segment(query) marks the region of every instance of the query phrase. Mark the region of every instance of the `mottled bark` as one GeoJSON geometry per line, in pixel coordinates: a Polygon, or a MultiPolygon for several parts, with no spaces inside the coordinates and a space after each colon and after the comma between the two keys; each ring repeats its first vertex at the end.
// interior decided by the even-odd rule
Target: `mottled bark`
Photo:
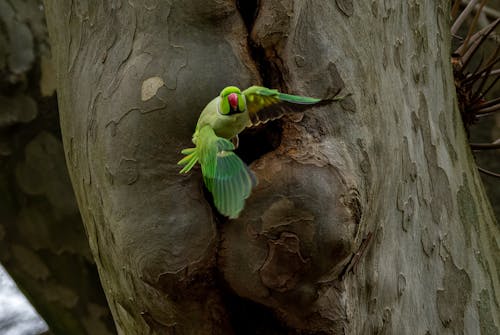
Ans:
{"type": "Polygon", "coordinates": [[[247,4],[242,16],[233,1],[114,1],[101,3],[45,1],[57,69],[63,138],[71,178],[93,251],[118,330],[123,334],[292,334],[296,331],[327,334],[413,333],[418,334],[497,333],[500,326],[499,233],[467,145],[456,104],[450,63],[449,4],[431,1],[386,1],[382,2],[261,0],[256,19],[247,4]],[[240,145],[241,156],[258,158],[251,165],[260,180],[239,220],[222,219],[211,207],[209,194],[204,193],[199,170],[186,177],[178,174],[179,149],[187,147],[200,109],[227,84],[246,86],[259,83],[276,86],[284,91],[327,98],[340,89],[353,95],[339,104],[315,109],[299,120],[286,119],[272,124],[240,145]],[[249,147],[263,137],[272,138],[271,131],[278,132],[279,140],[259,151],[249,147]]]}
{"type": "Polygon", "coordinates": [[[113,324],[91,255],[67,171],[61,139],[55,93],[55,73],[50,64],[50,53],[43,9],[40,1],[0,1],[0,106],[0,260],[19,286],[51,328],[53,334],[113,334],[113,324]]]}

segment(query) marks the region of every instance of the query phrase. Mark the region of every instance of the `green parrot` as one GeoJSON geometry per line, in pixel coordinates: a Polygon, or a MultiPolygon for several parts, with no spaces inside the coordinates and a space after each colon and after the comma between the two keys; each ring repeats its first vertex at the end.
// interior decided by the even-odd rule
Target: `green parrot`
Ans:
{"type": "Polygon", "coordinates": [[[309,107],[340,100],[344,97],[336,97],[326,100],[280,93],[276,90],[258,86],[252,86],[243,91],[236,87],[230,86],[223,89],[218,97],[214,98],[203,110],[200,114],[192,140],[196,147],[182,150],[182,154],[187,155],[177,163],[184,166],[181,170],[181,174],[189,172],[196,163],[200,162],[204,182],[208,190],[212,193],[215,206],[220,213],[231,218],[237,218],[244,206],[245,199],[249,197],[252,189],[257,183],[256,177],[246,164],[234,153],[235,146],[231,140],[238,142],[238,134],[246,128],[258,125],[281,117],[290,112],[302,111],[309,107]]]}

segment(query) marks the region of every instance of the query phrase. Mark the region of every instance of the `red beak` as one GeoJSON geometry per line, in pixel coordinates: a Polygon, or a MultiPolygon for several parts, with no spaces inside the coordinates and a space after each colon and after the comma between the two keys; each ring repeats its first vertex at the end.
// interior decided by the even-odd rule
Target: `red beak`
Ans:
{"type": "Polygon", "coordinates": [[[232,93],[228,95],[228,99],[229,103],[233,110],[236,110],[238,105],[238,97],[236,93],[232,93]]]}

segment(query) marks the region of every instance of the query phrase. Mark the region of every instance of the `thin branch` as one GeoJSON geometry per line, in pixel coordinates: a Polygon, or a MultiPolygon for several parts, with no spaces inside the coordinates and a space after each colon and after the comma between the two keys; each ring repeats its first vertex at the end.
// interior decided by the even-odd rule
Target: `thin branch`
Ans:
{"type": "MultiPolygon", "coordinates": [[[[499,80],[500,78],[500,76],[497,76],[493,81],[484,91],[480,92],[479,96],[475,99],[473,99],[473,103],[475,103],[483,98],[495,85],[499,80]]],[[[485,78],[487,78],[486,76],[485,78]]],[[[478,91],[479,93],[479,90],[478,91]]]]}
{"type": "Polygon", "coordinates": [[[465,47],[466,49],[469,42],[470,37],[472,36],[476,26],[481,13],[481,11],[484,6],[488,0],[482,0],[479,6],[480,6],[480,9],[476,12],[470,25],[468,31],[466,38],[464,42],[465,47]]]}
{"type": "Polygon", "coordinates": [[[451,12],[451,16],[454,20],[455,19],[459,11],[461,2],[460,0],[456,0],[453,5],[452,8],[451,12]]]}
{"type": "Polygon", "coordinates": [[[500,69],[496,69],[494,70],[493,70],[487,75],[491,76],[500,74],[500,69]]]}
{"type": "MultiPolygon", "coordinates": [[[[478,73],[469,74],[469,76],[465,79],[463,81],[464,84],[473,82],[480,78],[485,76],[489,76],[492,77],[500,74],[500,69],[495,69],[488,72],[487,69],[484,69],[477,72],[478,73]]],[[[497,61],[494,64],[498,62],[500,62],[500,56],[497,61]]]]}
{"type": "MultiPolygon", "coordinates": [[[[484,92],[482,90],[489,78],[489,76],[485,76],[483,77],[482,77],[478,88],[476,90],[472,95],[471,100],[472,104],[473,104],[479,101],[484,95],[491,86],[484,92]]],[[[488,72],[492,70],[494,64],[492,64],[487,70],[486,68],[487,72],[488,72]]],[[[494,79],[493,84],[497,81],[495,80],[494,79]]]]}
{"type": "Polygon", "coordinates": [[[486,108],[496,104],[500,103],[500,97],[487,101],[483,102],[483,103],[472,106],[471,111],[474,111],[486,108]]]}
{"type": "Polygon", "coordinates": [[[487,170],[478,166],[477,165],[478,170],[483,173],[494,177],[500,178],[500,174],[487,170]]]}
{"type": "Polygon", "coordinates": [[[495,142],[491,143],[470,143],[470,146],[472,150],[495,150],[500,149],[500,143],[496,143],[495,142]]]}
{"type": "Polygon", "coordinates": [[[480,58],[479,63],[476,67],[471,73],[474,74],[479,72],[483,72],[480,69],[483,64],[484,58],[484,53],[483,53],[480,58]]]}
{"type": "MultiPolygon", "coordinates": [[[[473,43],[473,44],[462,57],[463,69],[465,69],[468,63],[472,58],[472,57],[478,49],[479,47],[498,25],[500,22],[500,18],[496,20],[491,24],[485,28],[488,28],[485,33],[480,35],[476,42],[473,43]]],[[[466,44],[467,41],[463,43],[466,44]]]]}
{"type": "Polygon", "coordinates": [[[479,0],[472,0],[466,7],[458,17],[452,26],[451,31],[452,34],[456,34],[459,29],[475,6],[478,1],[479,0]]]}
{"type": "MultiPolygon", "coordinates": [[[[500,18],[500,11],[498,11],[490,7],[486,6],[484,6],[482,10],[483,14],[484,13],[491,18],[495,19],[500,18]]],[[[464,5],[466,5],[470,2],[466,0],[462,0],[461,3],[464,5]]],[[[479,6],[477,4],[475,7],[474,5],[474,10],[477,11],[479,10],[479,6]]]]}
{"type": "MultiPolygon", "coordinates": [[[[494,22],[480,30],[470,37],[469,44],[473,44],[484,35],[485,35],[488,30],[493,26],[495,25],[496,21],[496,19],[494,22]]],[[[463,55],[468,47],[469,46],[464,43],[463,43],[453,52],[456,54],[463,55]]]]}
{"type": "Polygon", "coordinates": [[[483,115],[493,113],[499,111],[500,111],[500,104],[496,104],[496,105],[490,107],[477,110],[473,113],[476,115],[483,115]]]}
{"type": "MultiPolygon", "coordinates": [[[[489,71],[493,71],[494,66],[499,62],[500,62],[500,57],[496,57],[499,55],[500,51],[500,45],[498,45],[495,50],[496,51],[492,52],[490,56],[486,62],[484,67],[483,68],[479,70],[479,72],[483,72],[487,70],[489,71]]],[[[473,72],[471,73],[475,73],[477,72],[473,72]]]]}

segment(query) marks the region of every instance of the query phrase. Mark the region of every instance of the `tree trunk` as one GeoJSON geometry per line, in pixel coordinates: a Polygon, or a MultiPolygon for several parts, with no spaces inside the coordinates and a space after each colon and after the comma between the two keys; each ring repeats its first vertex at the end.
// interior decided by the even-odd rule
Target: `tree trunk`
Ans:
{"type": "Polygon", "coordinates": [[[299,330],[321,334],[477,334],[496,334],[500,326],[499,233],[470,153],[456,104],[450,62],[449,3],[418,1],[357,2],[340,0],[326,2],[262,0],[257,12],[253,0],[237,8],[234,2],[217,0],[105,2],[101,5],[46,0],[48,20],[57,70],[63,139],[72,181],[96,263],[120,334],[292,334],[299,330]],[[283,119],[249,135],[240,145],[240,155],[250,160],[260,182],[248,200],[240,219],[229,221],[217,214],[204,192],[199,169],[188,176],[179,176],[180,149],[188,147],[197,118],[204,105],[227,85],[245,87],[252,84],[272,85],[286,92],[328,98],[340,89],[353,95],[340,103],[306,113],[301,120],[283,119]],[[275,136],[260,147],[251,147],[275,136]]]}
{"type": "Polygon", "coordinates": [[[48,324],[53,334],[114,334],[112,320],[89,248],[67,171],[61,139],[55,93],[55,75],[50,65],[50,54],[44,15],[40,1],[0,1],[0,137],[0,260],[21,289],[48,324]]]}

